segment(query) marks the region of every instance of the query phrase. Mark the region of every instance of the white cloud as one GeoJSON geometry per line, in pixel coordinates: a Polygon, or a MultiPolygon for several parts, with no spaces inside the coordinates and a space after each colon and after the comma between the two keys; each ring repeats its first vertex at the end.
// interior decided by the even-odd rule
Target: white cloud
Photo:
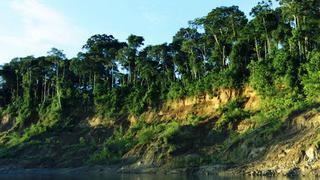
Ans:
{"type": "Polygon", "coordinates": [[[2,62],[7,61],[16,56],[37,55],[35,56],[44,55],[52,47],[62,48],[65,47],[75,47],[80,44],[79,39],[81,39],[82,29],[71,23],[71,21],[62,14],[40,2],[39,0],[13,0],[9,2],[10,13],[18,16],[17,22],[13,23],[12,27],[6,27],[2,32],[0,36],[0,58],[2,62]],[[13,35],[12,36],[11,29],[17,28],[22,29],[13,35]]]}

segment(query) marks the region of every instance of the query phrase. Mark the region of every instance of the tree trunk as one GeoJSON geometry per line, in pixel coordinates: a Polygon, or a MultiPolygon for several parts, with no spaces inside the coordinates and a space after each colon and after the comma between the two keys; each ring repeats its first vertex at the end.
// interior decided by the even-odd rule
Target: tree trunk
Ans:
{"type": "Polygon", "coordinates": [[[258,43],[256,37],[255,38],[255,47],[257,55],[258,61],[261,61],[261,58],[259,50],[258,43]]]}
{"type": "Polygon", "coordinates": [[[222,56],[223,70],[226,65],[225,51],[225,46],[223,46],[222,49],[222,56]]]}
{"type": "Polygon", "coordinates": [[[114,86],[114,82],[113,69],[113,64],[111,68],[111,74],[110,72],[111,76],[111,90],[114,86]]]}
{"type": "Polygon", "coordinates": [[[267,42],[266,40],[264,44],[264,48],[265,54],[264,53],[265,56],[265,60],[267,57],[267,42]]]}
{"type": "Polygon", "coordinates": [[[234,20],[232,18],[232,23],[233,35],[235,39],[237,36],[236,30],[235,29],[234,20]]]}
{"type": "Polygon", "coordinates": [[[16,74],[16,87],[17,85],[16,89],[17,93],[16,91],[16,97],[20,96],[19,95],[19,77],[17,71],[16,74]]]}
{"type": "Polygon", "coordinates": [[[93,95],[95,93],[96,87],[96,76],[94,72],[93,79],[93,95]]]}
{"type": "Polygon", "coordinates": [[[62,109],[61,102],[61,94],[59,82],[59,63],[57,59],[56,65],[56,69],[57,67],[56,72],[56,95],[58,99],[58,103],[60,111],[62,109]]]}
{"type": "Polygon", "coordinates": [[[61,91],[58,79],[57,81],[56,86],[56,95],[58,99],[58,103],[60,111],[62,109],[61,100],[61,91]]]}
{"type": "Polygon", "coordinates": [[[222,60],[221,61],[222,65],[222,69],[224,69],[223,65],[224,67],[224,58],[225,54],[224,56],[225,51],[224,53],[225,49],[224,51],[224,45],[222,49],[221,45],[220,42],[219,42],[217,37],[215,33],[214,36],[217,46],[218,44],[219,50],[222,52],[220,52],[222,56],[222,60]]]}
{"type": "Polygon", "coordinates": [[[46,88],[47,90],[47,85],[46,74],[44,80],[44,85],[43,98],[43,103],[45,103],[46,99],[46,90],[47,92],[46,88]]]}
{"type": "Polygon", "coordinates": [[[271,47],[270,42],[270,41],[267,29],[265,18],[263,16],[263,21],[265,32],[265,34],[267,42],[267,51],[265,53],[267,54],[268,53],[269,55],[271,47]]]}

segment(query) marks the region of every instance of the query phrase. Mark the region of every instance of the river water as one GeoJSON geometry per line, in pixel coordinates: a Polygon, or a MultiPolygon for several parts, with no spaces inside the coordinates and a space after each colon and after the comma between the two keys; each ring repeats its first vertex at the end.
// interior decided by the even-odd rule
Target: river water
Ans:
{"type": "MultiPolygon", "coordinates": [[[[282,177],[273,178],[265,177],[236,176],[230,177],[223,177],[210,175],[206,176],[193,175],[177,174],[170,175],[158,174],[117,174],[115,168],[97,167],[88,167],[57,169],[44,168],[34,169],[20,169],[5,167],[0,166],[0,180],[49,180],[65,180],[63,179],[71,180],[75,179],[84,180],[143,180],[271,180],[275,179],[286,180],[292,179],[292,178],[282,177]]],[[[317,178],[306,177],[304,178],[294,178],[295,179],[305,179],[312,180],[317,178]]]]}
{"type": "MultiPolygon", "coordinates": [[[[72,175],[50,174],[28,174],[24,173],[22,174],[17,173],[13,174],[0,174],[0,179],[17,180],[43,180],[41,179],[48,180],[62,180],[67,179],[67,180],[71,179],[90,180],[142,180],[266,180],[277,179],[286,180],[290,178],[282,177],[275,178],[261,177],[245,177],[241,176],[235,177],[225,177],[213,176],[179,175],[160,175],[138,174],[115,174],[93,175],[78,175],[74,174],[72,175]]],[[[305,178],[294,178],[297,179],[303,179],[305,178]]],[[[311,178],[307,178],[305,179],[310,179],[311,178]]]]}

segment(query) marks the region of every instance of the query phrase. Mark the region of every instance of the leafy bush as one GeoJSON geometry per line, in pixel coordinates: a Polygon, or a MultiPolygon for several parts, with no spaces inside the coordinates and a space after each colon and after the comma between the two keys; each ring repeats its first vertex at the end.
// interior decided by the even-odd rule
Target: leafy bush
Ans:
{"type": "Polygon", "coordinates": [[[186,94],[186,92],[184,86],[179,82],[172,82],[167,94],[168,99],[176,99],[183,98],[186,94]]]}
{"type": "Polygon", "coordinates": [[[60,108],[57,97],[54,97],[51,102],[49,102],[46,104],[41,105],[39,109],[39,117],[42,125],[46,127],[52,127],[58,123],[61,120],[62,114],[61,108],[60,108]]]}
{"type": "Polygon", "coordinates": [[[105,164],[109,161],[113,161],[113,160],[109,158],[112,158],[112,156],[109,151],[105,148],[103,148],[103,149],[98,152],[97,152],[90,156],[89,161],[89,163],[98,164],[105,164]]]}
{"type": "Polygon", "coordinates": [[[184,124],[190,125],[189,124],[193,126],[197,126],[199,123],[205,119],[205,117],[198,116],[193,114],[188,114],[184,124]]]}
{"type": "Polygon", "coordinates": [[[249,78],[249,82],[251,87],[252,87],[259,92],[258,93],[262,96],[269,96],[274,95],[275,91],[274,87],[273,86],[273,72],[271,64],[266,61],[267,60],[263,61],[259,61],[255,62],[253,60],[249,66],[249,67],[251,74],[249,78]]]}
{"type": "Polygon", "coordinates": [[[119,161],[123,154],[130,150],[133,146],[137,144],[137,142],[134,138],[134,137],[128,134],[124,134],[122,128],[119,128],[110,138],[106,139],[105,143],[103,144],[103,148],[92,155],[91,155],[89,159],[89,163],[100,164],[107,164],[114,163],[118,161],[119,161]]]}
{"type": "Polygon", "coordinates": [[[168,144],[168,140],[174,136],[175,134],[179,132],[180,126],[178,123],[173,121],[174,122],[169,122],[169,123],[164,126],[166,126],[164,130],[164,131],[161,132],[158,137],[160,138],[158,139],[162,139],[165,144],[168,144]]]}
{"type": "Polygon", "coordinates": [[[320,62],[320,52],[312,52],[310,56],[310,61],[304,65],[304,69],[305,68],[307,72],[302,78],[302,83],[304,91],[306,94],[309,100],[314,101],[320,101],[320,62]]]}
{"type": "Polygon", "coordinates": [[[129,95],[126,98],[126,105],[127,109],[130,113],[131,114],[135,115],[139,115],[144,111],[147,106],[145,101],[143,100],[147,99],[143,96],[145,96],[145,91],[141,89],[135,88],[133,88],[129,95]]]}
{"type": "Polygon", "coordinates": [[[238,100],[228,102],[225,106],[219,108],[218,111],[220,112],[221,116],[217,122],[216,121],[215,128],[216,130],[221,131],[226,129],[233,130],[233,125],[238,121],[243,120],[246,118],[250,117],[251,114],[248,112],[243,110],[242,105],[243,105],[243,101],[242,99],[238,99],[238,100]]]}
{"type": "Polygon", "coordinates": [[[137,135],[139,144],[146,144],[152,141],[155,136],[156,136],[155,131],[153,126],[152,126],[148,128],[143,128],[143,129],[139,131],[137,135]]]}

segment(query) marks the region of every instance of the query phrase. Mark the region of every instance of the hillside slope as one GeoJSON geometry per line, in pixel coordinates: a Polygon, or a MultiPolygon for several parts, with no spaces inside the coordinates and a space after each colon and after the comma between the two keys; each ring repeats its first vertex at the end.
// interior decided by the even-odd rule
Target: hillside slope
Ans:
{"type": "Polygon", "coordinates": [[[279,174],[292,175],[316,173],[319,166],[318,155],[318,130],[320,126],[320,106],[316,104],[293,107],[289,112],[279,114],[278,119],[273,115],[282,110],[267,104],[250,87],[246,87],[241,90],[229,89],[220,89],[214,95],[202,94],[198,96],[163,103],[162,107],[158,109],[150,109],[139,116],[123,116],[116,120],[102,117],[92,114],[79,114],[80,119],[64,129],[60,129],[54,126],[50,128],[41,125],[41,120],[36,120],[34,124],[24,128],[14,126],[16,118],[8,114],[3,114],[1,122],[1,132],[0,161],[3,166],[24,167],[30,168],[41,167],[75,167],[89,165],[103,165],[107,167],[111,165],[120,172],[131,172],[208,173],[241,173],[257,175],[274,175],[279,174]]]}

